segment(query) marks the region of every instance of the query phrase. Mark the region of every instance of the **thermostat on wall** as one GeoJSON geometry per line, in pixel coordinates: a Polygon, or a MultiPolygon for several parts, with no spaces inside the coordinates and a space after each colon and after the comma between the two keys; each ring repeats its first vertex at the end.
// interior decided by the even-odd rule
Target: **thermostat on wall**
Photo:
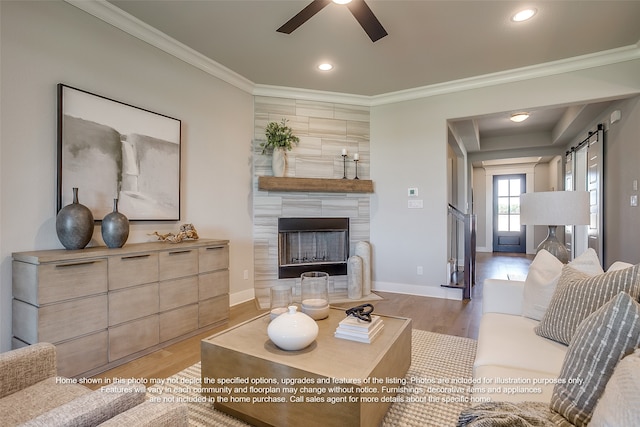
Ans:
{"type": "Polygon", "coordinates": [[[408,196],[410,197],[414,197],[418,196],[418,188],[408,188],[408,196]]]}

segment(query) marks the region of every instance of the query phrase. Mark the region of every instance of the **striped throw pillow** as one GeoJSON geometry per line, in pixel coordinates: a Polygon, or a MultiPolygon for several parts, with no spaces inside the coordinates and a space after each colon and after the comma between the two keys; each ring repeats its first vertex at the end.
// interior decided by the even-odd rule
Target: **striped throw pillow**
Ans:
{"type": "Polygon", "coordinates": [[[580,324],[568,349],[559,378],[565,380],[564,384],[559,383],[554,386],[551,402],[551,409],[557,412],[574,425],[585,426],[589,423],[597,403],[603,392],[619,361],[640,345],[640,304],[627,293],[621,292],[610,301],[590,315],[580,324]]]}
{"type": "Polygon", "coordinates": [[[638,300],[640,293],[640,263],[626,269],[608,272],[597,276],[590,277],[568,266],[564,266],[555,291],[548,308],[539,324],[534,330],[537,335],[568,345],[576,329],[581,321],[610,300],[620,292],[627,292],[633,299],[638,300]]]}
{"type": "Polygon", "coordinates": [[[611,378],[608,382],[603,394],[597,404],[590,422],[590,427],[625,426],[637,426],[640,422],[640,349],[636,349],[634,353],[627,356],[618,363],[611,378]]]}

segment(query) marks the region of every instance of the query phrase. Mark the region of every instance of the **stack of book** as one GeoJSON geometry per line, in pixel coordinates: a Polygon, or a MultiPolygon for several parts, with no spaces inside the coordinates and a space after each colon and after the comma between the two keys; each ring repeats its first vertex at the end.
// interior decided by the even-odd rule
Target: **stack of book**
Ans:
{"type": "Polygon", "coordinates": [[[383,322],[380,316],[371,315],[371,323],[353,316],[348,316],[339,323],[334,335],[337,338],[350,340],[365,343],[371,343],[384,327],[383,322]]]}

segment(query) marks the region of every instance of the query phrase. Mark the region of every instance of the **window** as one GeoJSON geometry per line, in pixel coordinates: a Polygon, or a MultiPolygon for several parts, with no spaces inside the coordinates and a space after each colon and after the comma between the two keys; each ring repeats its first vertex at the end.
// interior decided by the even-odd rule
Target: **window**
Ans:
{"type": "Polygon", "coordinates": [[[502,179],[498,181],[498,192],[497,196],[498,212],[498,231],[511,231],[518,232],[521,230],[520,219],[520,198],[522,183],[520,178],[513,178],[509,179],[502,179]]]}

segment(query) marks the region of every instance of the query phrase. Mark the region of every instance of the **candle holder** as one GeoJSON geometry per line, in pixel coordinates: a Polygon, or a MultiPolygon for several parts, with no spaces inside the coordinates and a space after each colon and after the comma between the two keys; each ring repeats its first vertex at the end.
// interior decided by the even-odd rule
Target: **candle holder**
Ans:
{"type": "Polygon", "coordinates": [[[328,284],[329,274],[324,272],[305,272],[301,274],[301,300],[302,312],[315,320],[319,320],[327,318],[329,314],[329,301],[328,284]]]}
{"type": "Polygon", "coordinates": [[[342,154],[343,160],[343,179],[347,179],[346,174],[346,160],[347,156],[346,154],[342,154]]]}
{"type": "Polygon", "coordinates": [[[354,159],[355,167],[355,175],[354,179],[357,180],[359,179],[358,174],[358,165],[359,159],[354,159]]]}

